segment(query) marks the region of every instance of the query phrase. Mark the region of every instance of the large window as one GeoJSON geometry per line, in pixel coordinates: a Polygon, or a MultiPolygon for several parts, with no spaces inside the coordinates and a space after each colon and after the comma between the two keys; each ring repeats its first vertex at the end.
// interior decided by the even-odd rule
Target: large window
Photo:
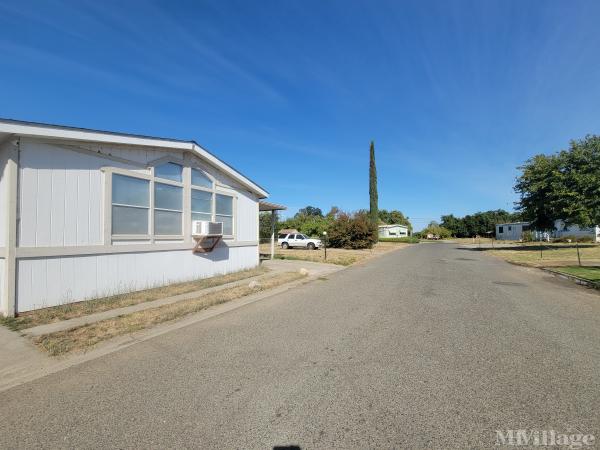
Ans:
{"type": "Polygon", "coordinates": [[[193,189],[191,191],[191,202],[192,220],[212,221],[212,210],[213,196],[212,192],[205,191],[201,190],[193,189]]]}
{"type": "Polygon", "coordinates": [[[216,202],[215,209],[216,213],[215,222],[223,222],[223,234],[229,236],[233,235],[233,197],[226,195],[220,194],[216,194],[216,202]]]}
{"type": "Polygon", "coordinates": [[[116,235],[147,235],[149,232],[149,212],[150,208],[149,195],[149,181],[132,177],[114,174],[112,181],[112,233],[116,235]]]}
{"type": "Polygon", "coordinates": [[[183,169],[181,165],[174,163],[169,162],[155,167],[155,177],[161,178],[178,182],[182,182],[182,173],[183,169]]]}
{"type": "Polygon", "coordinates": [[[181,187],[155,182],[154,187],[154,233],[157,235],[182,235],[183,190],[181,187]]]}
{"type": "Polygon", "coordinates": [[[192,185],[207,188],[212,189],[213,185],[212,180],[205,174],[201,171],[197,169],[191,169],[191,181],[192,185]]]}
{"type": "Polygon", "coordinates": [[[185,168],[180,164],[167,162],[153,168],[153,177],[133,172],[114,169],[112,180],[111,206],[112,210],[112,235],[120,239],[147,239],[151,240],[181,238],[184,233],[184,219],[223,222],[223,235],[232,239],[235,233],[234,214],[234,196],[220,193],[213,179],[201,170],[193,168],[185,168]],[[184,195],[189,196],[184,204],[184,195]]]}

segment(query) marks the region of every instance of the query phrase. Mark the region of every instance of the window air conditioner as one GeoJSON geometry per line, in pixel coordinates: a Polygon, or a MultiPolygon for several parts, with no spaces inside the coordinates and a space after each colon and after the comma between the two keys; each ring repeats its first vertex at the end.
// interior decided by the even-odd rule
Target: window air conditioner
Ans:
{"type": "Polygon", "coordinates": [[[192,236],[222,236],[223,232],[223,222],[198,221],[192,221],[192,236]]]}

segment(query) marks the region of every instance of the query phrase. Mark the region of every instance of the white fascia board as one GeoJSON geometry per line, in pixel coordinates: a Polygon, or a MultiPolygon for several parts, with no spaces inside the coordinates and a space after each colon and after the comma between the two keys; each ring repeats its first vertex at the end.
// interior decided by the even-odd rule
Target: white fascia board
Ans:
{"type": "Polygon", "coordinates": [[[219,159],[196,143],[194,143],[194,151],[202,158],[210,162],[215,167],[234,178],[243,185],[259,195],[260,198],[267,198],[270,194],[268,192],[241,174],[224,162],[219,159]]]}
{"type": "Polygon", "coordinates": [[[268,192],[203,148],[193,141],[181,141],[123,134],[80,129],[64,128],[59,126],[49,125],[8,122],[0,121],[0,133],[7,133],[15,135],[69,140],[141,146],[170,149],[187,150],[197,154],[212,165],[237,181],[254,193],[258,194],[259,198],[268,198],[268,192]]]}

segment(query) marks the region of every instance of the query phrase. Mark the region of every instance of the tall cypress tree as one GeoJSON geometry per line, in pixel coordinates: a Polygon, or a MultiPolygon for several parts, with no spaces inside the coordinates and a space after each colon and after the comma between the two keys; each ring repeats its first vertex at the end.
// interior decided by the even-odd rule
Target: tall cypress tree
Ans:
{"type": "Polygon", "coordinates": [[[369,178],[369,184],[370,206],[370,214],[371,220],[375,226],[378,224],[378,204],[377,181],[377,175],[376,171],[375,154],[374,143],[375,142],[371,141],[370,148],[370,155],[369,178]]]}

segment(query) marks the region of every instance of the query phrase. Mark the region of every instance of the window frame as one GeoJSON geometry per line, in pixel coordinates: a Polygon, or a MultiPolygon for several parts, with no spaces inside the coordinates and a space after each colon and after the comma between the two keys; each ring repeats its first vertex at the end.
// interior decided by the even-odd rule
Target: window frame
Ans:
{"type": "Polygon", "coordinates": [[[226,192],[219,190],[215,190],[213,197],[213,221],[219,223],[218,216],[227,217],[231,217],[232,224],[231,229],[231,234],[227,234],[223,233],[223,239],[234,239],[236,236],[236,216],[237,200],[237,196],[232,193],[226,192]],[[225,214],[217,214],[216,208],[217,200],[217,195],[220,195],[231,198],[231,215],[225,214]]]}
{"type": "MultiPolygon", "coordinates": [[[[137,169],[127,169],[111,166],[101,167],[105,177],[104,226],[104,244],[113,245],[125,241],[147,241],[152,244],[159,243],[163,241],[180,241],[188,243],[192,242],[191,228],[192,216],[192,191],[197,190],[211,193],[211,221],[216,222],[218,216],[227,216],[232,218],[232,233],[223,235],[223,240],[237,240],[237,207],[238,193],[231,187],[219,184],[217,180],[202,167],[194,162],[172,158],[162,158],[137,169]],[[112,199],[113,189],[112,182],[114,174],[148,181],[149,199],[148,213],[148,234],[113,234],[112,215],[113,204],[112,199]],[[155,207],[155,183],[182,188],[182,211],[155,207]],[[155,210],[177,212],[181,212],[182,222],[181,233],[174,235],[161,235],[155,233],[155,210]],[[155,176],[155,167],[167,163],[179,164],[182,168],[182,182],[175,181],[155,176]],[[232,198],[232,215],[216,214],[216,195],[223,195],[232,198]],[[210,180],[212,187],[192,185],[192,169],[198,170],[210,180]],[[147,172],[137,171],[146,169],[147,172]]],[[[204,212],[196,211],[196,213],[207,214],[204,212]]]]}

